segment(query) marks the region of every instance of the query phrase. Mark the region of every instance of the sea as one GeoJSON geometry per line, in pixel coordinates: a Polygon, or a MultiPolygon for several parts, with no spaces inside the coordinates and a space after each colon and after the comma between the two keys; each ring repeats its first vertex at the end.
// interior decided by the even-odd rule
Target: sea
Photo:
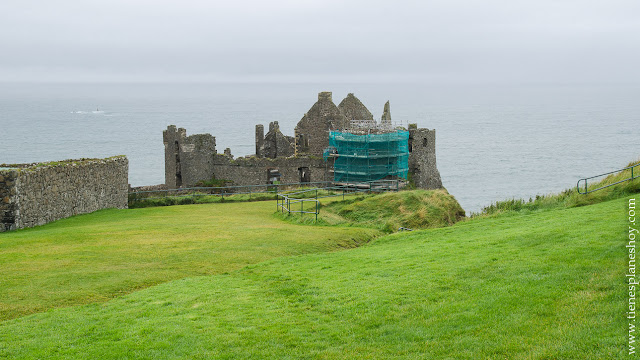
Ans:
{"type": "Polygon", "coordinates": [[[130,162],[129,181],[132,186],[164,184],[164,150],[161,132],[171,124],[188,129],[187,134],[210,133],[216,137],[218,153],[229,147],[235,157],[254,154],[254,125],[278,121],[284,134],[292,135],[295,125],[315,102],[319,91],[331,91],[336,105],[349,93],[354,93],[369,109],[376,119],[380,119],[385,101],[390,100],[392,120],[399,125],[414,124],[436,130],[437,165],[445,188],[458,200],[467,213],[477,212],[496,201],[515,198],[526,199],[575,187],[578,179],[622,168],[632,161],[640,159],[640,84],[471,84],[367,83],[235,83],[189,84],[159,83],[134,84],[120,83],[0,83],[0,163],[20,163],[126,155],[130,162]]]}

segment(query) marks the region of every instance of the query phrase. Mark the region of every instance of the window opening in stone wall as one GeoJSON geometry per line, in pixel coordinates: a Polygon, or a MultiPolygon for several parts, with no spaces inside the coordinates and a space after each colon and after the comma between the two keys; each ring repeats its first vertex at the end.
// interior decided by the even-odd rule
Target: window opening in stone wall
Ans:
{"type": "Polygon", "coordinates": [[[310,172],[308,167],[300,167],[299,169],[298,167],[300,178],[299,182],[303,183],[307,183],[310,182],[310,172]]]}
{"type": "Polygon", "coordinates": [[[179,145],[178,141],[175,141],[175,161],[176,167],[175,171],[176,183],[176,187],[181,187],[182,183],[181,168],[180,160],[179,145]]]}
{"type": "Polygon", "coordinates": [[[422,141],[422,145],[423,147],[427,147],[428,143],[428,142],[427,138],[423,138],[422,141]]]}
{"type": "Polygon", "coordinates": [[[280,182],[281,175],[278,169],[268,169],[267,172],[267,183],[270,184],[279,184],[280,182]]]}
{"type": "Polygon", "coordinates": [[[309,143],[308,136],[307,136],[303,134],[298,134],[298,144],[301,151],[308,151],[309,145],[309,143]]]}

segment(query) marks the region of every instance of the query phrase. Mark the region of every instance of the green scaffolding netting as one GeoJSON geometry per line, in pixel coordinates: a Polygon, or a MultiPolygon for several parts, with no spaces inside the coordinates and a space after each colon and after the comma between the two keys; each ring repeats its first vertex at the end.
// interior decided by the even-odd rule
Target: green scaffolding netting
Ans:
{"type": "Polygon", "coordinates": [[[409,131],[399,130],[393,132],[377,134],[358,135],[346,132],[330,131],[330,147],[325,153],[325,158],[334,157],[334,181],[341,182],[357,182],[372,181],[387,178],[407,178],[409,153],[408,148],[409,131]]]}

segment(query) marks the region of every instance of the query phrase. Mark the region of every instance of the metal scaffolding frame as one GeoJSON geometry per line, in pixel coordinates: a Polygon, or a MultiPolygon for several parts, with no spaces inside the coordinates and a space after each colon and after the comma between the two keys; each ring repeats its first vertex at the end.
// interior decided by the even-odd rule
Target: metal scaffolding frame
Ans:
{"type": "Polygon", "coordinates": [[[405,130],[394,130],[378,128],[362,129],[351,129],[347,131],[330,131],[330,147],[325,153],[325,159],[332,156],[335,160],[333,168],[335,182],[364,182],[389,178],[396,179],[401,178],[406,180],[408,171],[408,159],[409,155],[408,146],[409,132],[405,130]]]}

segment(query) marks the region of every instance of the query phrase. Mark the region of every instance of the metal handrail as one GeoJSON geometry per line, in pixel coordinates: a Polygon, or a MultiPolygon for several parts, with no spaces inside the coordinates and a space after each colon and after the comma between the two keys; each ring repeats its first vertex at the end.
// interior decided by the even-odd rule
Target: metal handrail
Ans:
{"type": "Polygon", "coordinates": [[[640,166],[640,162],[639,164],[634,165],[621,169],[605,173],[590,177],[579,179],[577,183],[577,190],[579,194],[587,194],[599,190],[619,184],[626,181],[630,181],[639,177],[640,175],[634,177],[634,168],[640,166]],[[599,187],[598,188],[589,190],[588,187],[588,180],[625,171],[631,169],[631,177],[618,181],[614,183],[599,187]],[[584,180],[584,191],[582,193],[580,183],[584,180]]]}
{"type": "Polygon", "coordinates": [[[281,199],[281,200],[277,199],[277,209],[282,209],[282,212],[286,211],[288,214],[295,213],[300,213],[302,217],[305,214],[315,214],[315,219],[317,222],[317,217],[319,213],[319,200],[314,198],[308,199],[294,199],[285,197],[281,199]],[[314,202],[315,211],[304,211],[304,202],[314,202]],[[300,210],[296,210],[292,209],[291,204],[299,203],[297,202],[301,203],[300,210]]]}

